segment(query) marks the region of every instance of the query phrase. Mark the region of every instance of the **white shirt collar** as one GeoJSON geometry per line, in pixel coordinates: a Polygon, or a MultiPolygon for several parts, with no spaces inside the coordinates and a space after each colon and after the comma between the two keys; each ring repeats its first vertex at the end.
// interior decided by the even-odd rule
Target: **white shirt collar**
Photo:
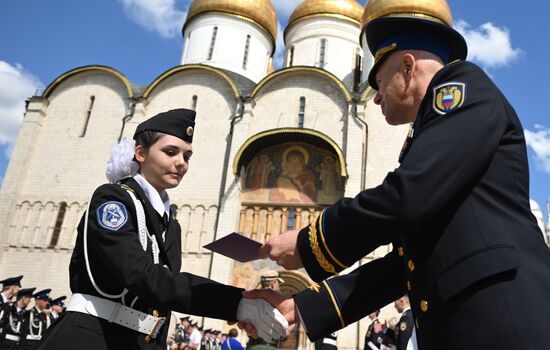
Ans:
{"type": "Polygon", "coordinates": [[[10,300],[2,293],[0,293],[2,296],[3,302],[6,303],[10,300]]]}
{"type": "Polygon", "coordinates": [[[149,200],[154,209],[158,212],[161,217],[166,213],[169,217],[170,207],[170,200],[167,192],[163,191],[162,197],[159,193],[144,177],[139,174],[137,174],[133,177],[143,189],[145,194],[149,200]]]}

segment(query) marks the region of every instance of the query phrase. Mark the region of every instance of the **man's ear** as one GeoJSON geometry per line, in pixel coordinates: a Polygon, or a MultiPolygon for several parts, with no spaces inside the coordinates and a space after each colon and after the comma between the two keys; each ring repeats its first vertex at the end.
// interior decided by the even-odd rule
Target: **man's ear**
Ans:
{"type": "Polygon", "coordinates": [[[411,78],[415,68],[416,62],[415,58],[412,54],[408,53],[402,56],[401,65],[402,72],[404,75],[405,79],[409,79],[411,78]]]}

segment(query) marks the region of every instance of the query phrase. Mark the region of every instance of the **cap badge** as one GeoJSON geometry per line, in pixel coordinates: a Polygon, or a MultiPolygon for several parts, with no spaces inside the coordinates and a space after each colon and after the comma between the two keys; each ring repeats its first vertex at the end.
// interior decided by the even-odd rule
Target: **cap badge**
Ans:
{"type": "Polygon", "coordinates": [[[97,209],[96,214],[97,221],[100,227],[113,231],[116,231],[126,223],[128,217],[127,212],[125,207],[122,203],[114,201],[110,201],[103,204],[97,209]]]}
{"type": "Polygon", "coordinates": [[[186,131],[187,135],[191,137],[192,136],[193,136],[194,131],[193,127],[189,126],[186,131]]]}
{"type": "Polygon", "coordinates": [[[433,88],[433,108],[435,112],[441,115],[444,115],[462,106],[465,100],[466,94],[466,84],[458,82],[448,82],[439,85],[433,88]]]}

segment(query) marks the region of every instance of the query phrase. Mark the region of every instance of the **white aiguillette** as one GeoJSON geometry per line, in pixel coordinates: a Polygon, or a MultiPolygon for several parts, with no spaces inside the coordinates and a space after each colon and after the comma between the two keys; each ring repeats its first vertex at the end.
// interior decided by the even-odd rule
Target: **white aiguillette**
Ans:
{"type": "Polygon", "coordinates": [[[208,244],[202,247],[240,262],[247,262],[259,259],[258,251],[262,244],[243,235],[236,232],[230,234],[208,244]]]}

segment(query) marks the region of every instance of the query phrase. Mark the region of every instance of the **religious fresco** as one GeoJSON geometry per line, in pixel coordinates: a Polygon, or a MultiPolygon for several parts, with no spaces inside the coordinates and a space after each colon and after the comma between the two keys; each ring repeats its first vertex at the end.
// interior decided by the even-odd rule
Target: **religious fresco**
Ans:
{"type": "Polygon", "coordinates": [[[331,204],[343,196],[344,190],[344,182],[339,171],[340,165],[337,157],[329,151],[309,144],[293,142],[269,147],[258,152],[246,167],[243,180],[242,197],[243,202],[264,203],[278,203],[285,204],[289,203],[310,204],[331,204]]]}

